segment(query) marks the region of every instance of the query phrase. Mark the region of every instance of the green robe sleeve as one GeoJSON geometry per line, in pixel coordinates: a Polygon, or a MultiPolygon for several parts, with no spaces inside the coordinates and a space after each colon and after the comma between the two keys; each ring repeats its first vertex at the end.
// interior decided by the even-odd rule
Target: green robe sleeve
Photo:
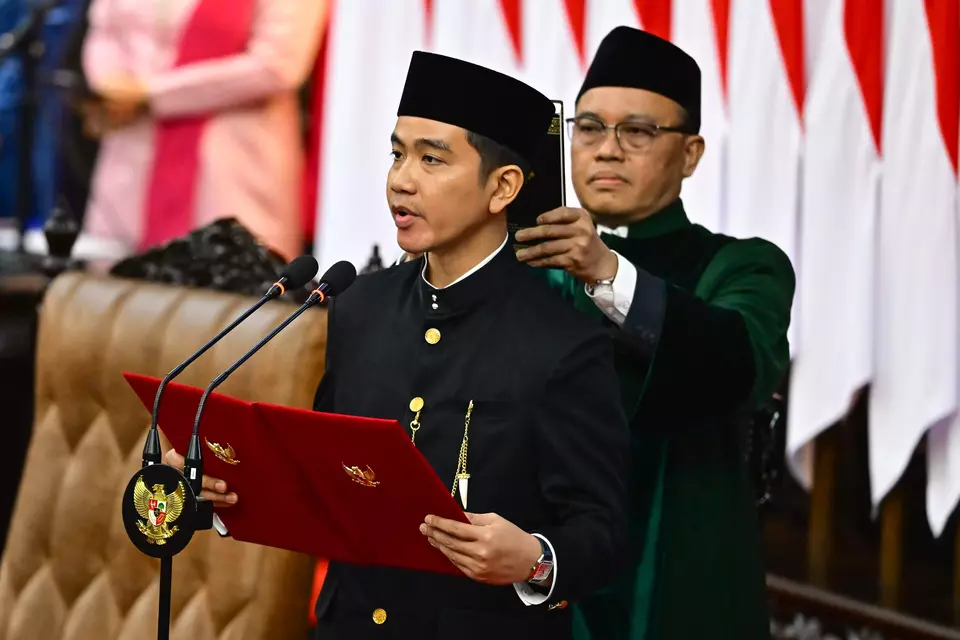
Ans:
{"type": "Polygon", "coordinates": [[[786,255],[774,245],[764,240],[750,239],[730,243],[716,253],[693,291],[669,284],[639,268],[634,298],[621,332],[634,364],[648,369],[643,395],[645,412],[677,419],[705,417],[754,405],[768,398],[779,384],[789,362],[787,332],[795,286],[794,271],[786,255]]]}

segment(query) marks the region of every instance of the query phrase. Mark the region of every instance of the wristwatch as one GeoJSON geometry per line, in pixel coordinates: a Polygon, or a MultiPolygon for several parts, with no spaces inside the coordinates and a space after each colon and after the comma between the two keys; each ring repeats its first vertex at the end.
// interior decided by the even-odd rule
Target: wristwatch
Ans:
{"type": "Polygon", "coordinates": [[[607,279],[597,280],[591,284],[585,285],[586,291],[589,295],[593,295],[595,292],[597,287],[604,286],[608,287],[612,287],[614,281],[616,276],[607,279]]]}
{"type": "Polygon", "coordinates": [[[541,549],[541,555],[537,561],[531,568],[531,575],[528,582],[534,585],[541,585],[548,580],[552,573],[554,565],[554,561],[553,554],[548,544],[541,538],[537,536],[541,549]]]}

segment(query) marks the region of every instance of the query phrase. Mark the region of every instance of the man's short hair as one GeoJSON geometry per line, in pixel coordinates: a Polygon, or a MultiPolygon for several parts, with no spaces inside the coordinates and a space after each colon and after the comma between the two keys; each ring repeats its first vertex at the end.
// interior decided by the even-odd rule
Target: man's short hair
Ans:
{"type": "Polygon", "coordinates": [[[483,184],[494,170],[504,166],[513,165],[518,165],[526,178],[530,173],[530,164],[518,154],[507,147],[487,137],[467,130],[467,141],[478,153],[480,157],[480,180],[483,184]]]}

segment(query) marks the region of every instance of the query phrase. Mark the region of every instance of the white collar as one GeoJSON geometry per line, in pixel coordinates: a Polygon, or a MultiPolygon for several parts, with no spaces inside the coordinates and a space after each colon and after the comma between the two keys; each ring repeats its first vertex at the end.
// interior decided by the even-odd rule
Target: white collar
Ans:
{"type": "Polygon", "coordinates": [[[606,233],[618,236],[622,238],[626,238],[628,231],[628,227],[625,225],[614,228],[610,228],[602,225],[597,225],[597,230],[598,234],[606,233]]]}
{"type": "MultiPolygon", "coordinates": [[[[452,286],[462,281],[479,270],[493,259],[505,246],[509,238],[509,233],[504,239],[500,246],[496,250],[475,266],[447,286],[452,286]]],[[[421,272],[421,276],[423,280],[427,285],[436,290],[441,289],[431,284],[426,278],[425,274],[428,263],[428,255],[424,253],[423,266],[421,272]]]]}

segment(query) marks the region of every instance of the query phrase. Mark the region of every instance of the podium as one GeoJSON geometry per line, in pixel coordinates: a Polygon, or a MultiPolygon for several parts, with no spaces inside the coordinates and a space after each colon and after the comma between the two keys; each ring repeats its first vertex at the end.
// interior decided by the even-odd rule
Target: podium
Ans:
{"type": "MultiPolygon", "coordinates": [[[[438,550],[418,530],[428,514],[470,523],[449,491],[397,421],[328,414],[256,402],[247,402],[214,392],[208,396],[198,434],[203,444],[203,474],[222,479],[239,498],[236,504],[215,510],[230,536],[244,542],[269,546],[351,564],[392,567],[466,577],[438,550]]],[[[140,468],[129,481],[121,506],[127,536],[141,552],[161,560],[158,638],[168,638],[173,557],[185,548],[196,531],[212,528],[213,503],[195,494],[183,472],[162,463],[140,468]]],[[[159,408],[158,427],[178,452],[186,451],[203,390],[170,382],[159,408]]],[[[150,413],[160,379],[124,372],[124,378],[150,413]]]]}

